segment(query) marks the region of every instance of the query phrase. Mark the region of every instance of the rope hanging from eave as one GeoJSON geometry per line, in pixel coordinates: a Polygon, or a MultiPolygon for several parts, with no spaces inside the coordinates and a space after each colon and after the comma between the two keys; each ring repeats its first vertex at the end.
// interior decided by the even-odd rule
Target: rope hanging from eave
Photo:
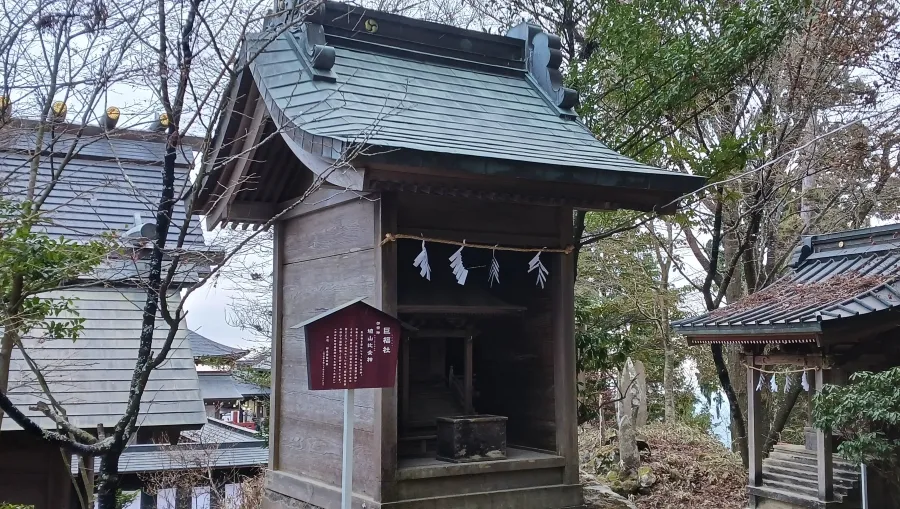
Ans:
{"type": "Polygon", "coordinates": [[[504,251],[536,253],[535,252],[571,254],[575,248],[572,244],[564,248],[526,248],[506,246],[472,243],[467,242],[403,234],[397,234],[387,233],[381,243],[382,246],[400,239],[406,239],[423,241],[472,248],[486,249],[504,251]]]}

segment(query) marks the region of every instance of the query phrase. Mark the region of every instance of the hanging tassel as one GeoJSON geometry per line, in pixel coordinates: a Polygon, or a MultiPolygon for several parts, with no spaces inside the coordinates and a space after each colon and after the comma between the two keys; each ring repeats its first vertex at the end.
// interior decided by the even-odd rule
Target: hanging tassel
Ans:
{"type": "Polygon", "coordinates": [[[809,392],[810,388],[808,381],[807,374],[805,370],[802,375],[801,382],[801,384],[803,388],[806,392],[809,392]]]}
{"type": "MultiPolygon", "coordinates": [[[[449,259],[451,263],[450,265],[453,270],[453,273],[459,285],[464,285],[469,271],[464,266],[461,254],[465,246],[464,245],[458,249],[449,259]]],[[[466,244],[464,240],[462,244],[466,244]]]]}
{"type": "Polygon", "coordinates": [[[770,389],[772,393],[777,393],[778,391],[778,386],[775,373],[774,375],[773,373],[770,382],[770,389]]]}
{"type": "Polygon", "coordinates": [[[492,253],[492,259],[491,266],[489,272],[489,286],[492,287],[495,281],[499,286],[499,264],[496,258],[496,248],[492,253]]]}
{"type": "Polygon", "coordinates": [[[791,376],[792,375],[788,374],[785,379],[785,384],[784,391],[786,394],[790,391],[791,387],[791,376]]]}
{"type": "Polygon", "coordinates": [[[764,377],[760,375],[759,380],[756,389],[755,388],[756,392],[760,392],[762,388],[764,377]]]}
{"type": "Polygon", "coordinates": [[[535,256],[529,263],[528,274],[537,269],[537,278],[536,285],[539,284],[543,290],[547,279],[548,271],[540,259],[541,252],[539,251],[535,256]]]}
{"type": "Polygon", "coordinates": [[[430,281],[431,277],[431,269],[429,264],[428,255],[425,244],[424,239],[422,242],[422,250],[419,254],[415,259],[413,264],[413,266],[420,269],[420,275],[430,281]]]}

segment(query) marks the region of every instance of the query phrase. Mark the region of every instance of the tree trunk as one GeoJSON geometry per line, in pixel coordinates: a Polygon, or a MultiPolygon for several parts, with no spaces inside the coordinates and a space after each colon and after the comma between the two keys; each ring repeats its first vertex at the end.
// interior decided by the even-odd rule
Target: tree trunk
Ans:
{"type": "MultiPolygon", "coordinates": [[[[162,263],[175,201],[175,166],[177,155],[177,128],[174,122],[169,125],[169,135],[162,173],[162,190],[156,213],[156,238],[150,258],[146,287],[146,299],[144,305],[139,347],[127,405],[124,415],[115,428],[115,440],[101,463],[100,480],[98,492],[98,509],[116,509],[116,496],[119,486],[118,464],[119,458],[127,443],[135,427],[140,409],[140,404],[154,360],[152,346],[161,295],[162,281],[162,263]]],[[[170,325],[170,334],[176,325],[170,325]]]]}
{"type": "Polygon", "coordinates": [[[711,350],[720,383],[729,403],[732,426],[732,441],[736,446],[741,455],[745,469],[748,465],[748,446],[746,426],[741,408],[738,401],[738,397],[732,385],[725,361],[721,344],[711,344],[711,350]]]}
{"type": "Polygon", "coordinates": [[[635,373],[635,383],[633,388],[636,395],[635,414],[635,421],[634,419],[635,428],[639,428],[647,425],[649,418],[647,381],[646,374],[646,370],[643,363],[639,360],[633,362],[635,373]]]}
{"type": "MultiPolygon", "coordinates": [[[[659,331],[661,335],[662,344],[664,351],[663,378],[664,402],[664,421],[668,424],[676,422],[675,399],[674,389],[675,371],[675,351],[671,336],[671,330],[669,324],[669,310],[667,306],[667,302],[663,299],[658,299],[660,303],[659,307],[660,315],[660,324],[659,331]]],[[[668,273],[663,278],[664,284],[664,289],[668,289],[668,273]]]]}
{"type": "Polygon", "coordinates": [[[676,417],[674,397],[674,373],[675,353],[670,338],[664,339],[664,365],[663,376],[664,398],[664,419],[667,424],[676,423],[676,417]]]}
{"type": "MultiPolygon", "coordinates": [[[[0,340],[0,392],[7,394],[9,386],[9,373],[11,362],[11,356],[16,343],[19,338],[18,334],[21,327],[21,320],[19,315],[21,310],[21,300],[24,281],[23,276],[15,276],[13,282],[10,292],[6,313],[6,317],[9,321],[8,327],[6,327],[0,340]]],[[[0,409],[0,429],[2,429],[2,424],[4,412],[0,409]]]]}
{"type": "Polygon", "coordinates": [[[119,460],[121,452],[117,450],[112,450],[102,457],[99,474],[99,484],[97,496],[97,505],[98,509],[116,509],[116,499],[119,486],[119,460]]]}

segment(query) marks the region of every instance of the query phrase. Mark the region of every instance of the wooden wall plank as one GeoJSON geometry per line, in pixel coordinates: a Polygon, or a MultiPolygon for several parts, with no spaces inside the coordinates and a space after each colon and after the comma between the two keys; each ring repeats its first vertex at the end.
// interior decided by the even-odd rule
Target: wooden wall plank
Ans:
{"type": "Polygon", "coordinates": [[[374,247],[365,250],[331,256],[298,263],[289,263],[284,266],[284,310],[283,308],[285,341],[298,330],[290,328],[322,312],[359,297],[367,297],[370,301],[375,293],[376,276],[375,272],[374,247]]]}
{"type": "Polygon", "coordinates": [[[375,206],[370,200],[358,200],[345,203],[285,222],[284,238],[285,242],[284,262],[288,264],[373,248],[375,231],[374,218],[375,206]]]}
{"type": "MultiPolygon", "coordinates": [[[[290,327],[329,309],[361,296],[377,307],[376,227],[377,209],[371,200],[345,202],[284,221],[282,230],[281,294],[278,309],[281,329],[278,359],[278,398],[281,404],[277,406],[278,462],[274,469],[336,487],[340,485],[343,414],[343,391],[308,391],[305,340],[302,330],[290,327]]],[[[354,491],[368,497],[379,496],[381,479],[376,434],[376,390],[357,390],[355,403],[354,491]]],[[[304,493],[293,493],[294,498],[304,500],[304,493]]]]}
{"type": "MultiPolygon", "coordinates": [[[[282,449],[281,453],[282,469],[293,474],[311,478],[339,488],[341,481],[342,438],[342,427],[291,419],[282,419],[282,449]]],[[[373,461],[374,457],[371,453],[371,447],[376,438],[371,432],[354,430],[354,470],[353,487],[355,493],[361,493],[370,497],[380,488],[377,475],[372,475],[377,468],[373,461]]]]}

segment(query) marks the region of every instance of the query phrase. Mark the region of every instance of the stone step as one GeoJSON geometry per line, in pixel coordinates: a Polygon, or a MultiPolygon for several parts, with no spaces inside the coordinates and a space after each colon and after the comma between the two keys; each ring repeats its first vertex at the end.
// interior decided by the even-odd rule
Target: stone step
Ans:
{"type": "MultiPolygon", "coordinates": [[[[817,478],[817,469],[816,464],[803,463],[795,461],[792,459],[786,459],[778,457],[770,457],[763,461],[763,468],[769,467],[772,468],[789,469],[797,473],[803,472],[813,478],[817,478]]],[[[859,470],[853,470],[853,471],[835,468],[833,471],[833,477],[836,479],[857,482],[859,478],[859,470]]]]}
{"type": "MultiPolygon", "coordinates": [[[[791,444],[776,444],[773,448],[772,454],[780,454],[793,457],[807,461],[811,461],[814,465],[817,457],[815,451],[807,449],[803,446],[791,444]]],[[[858,465],[850,462],[835,454],[833,454],[831,459],[836,469],[838,467],[851,470],[858,470],[858,465]]]]}
{"type": "Polygon", "coordinates": [[[768,499],[775,500],[787,503],[790,507],[814,509],[859,509],[859,503],[849,500],[826,502],[819,501],[817,496],[812,496],[800,493],[793,489],[786,489],[769,486],[749,486],[748,489],[749,494],[768,499]]]}
{"type": "MultiPolygon", "coordinates": [[[[763,469],[763,473],[764,477],[772,476],[785,477],[799,484],[808,486],[817,487],[818,483],[817,473],[807,471],[769,465],[764,464],[763,469]]],[[[859,484],[858,479],[849,479],[835,476],[834,481],[835,486],[841,486],[849,488],[856,488],[859,484]]]]}
{"type": "MultiPolygon", "coordinates": [[[[763,482],[774,482],[797,487],[804,489],[809,489],[813,490],[817,493],[818,487],[818,483],[816,479],[811,479],[791,476],[763,471],[763,482]]],[[[845,495],[853,491],[854,486],[844,483],[834,482],[834,491],[845,495]]]]}
{"type": "MultiPolygon", "coordinates": [[[[791,492],[812,498],[816,498],[818,495],[818,487],[813,487],[801,486],[790,482],[770,479],[763,477],[763,487],[773,488],[787,492],[791,492]]],[[[835,487],[834,490],[834,497],[836,501],[840,502],[847,496],[848,492],[835,487]]]]}
{"type": "MultiPolygon", "coordinates": [[[[815,469],[817,464],[817,458],[814,456],[806,456],[776,451],[772,451],[767,458],[770,459],[793,462],[799,465],[804,465],[815,469]]],[[[833,468],[835,471],[850,472],[858,472],[860,467],[842,460],[840,461],[833,461],[833,468]]]]}

